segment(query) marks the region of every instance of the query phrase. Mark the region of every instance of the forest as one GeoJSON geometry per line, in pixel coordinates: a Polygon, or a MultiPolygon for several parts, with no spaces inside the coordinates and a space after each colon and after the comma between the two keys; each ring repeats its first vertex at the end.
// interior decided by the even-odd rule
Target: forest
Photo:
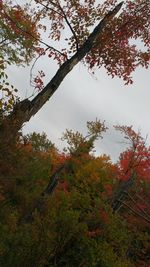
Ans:
{"type": "Polygon", "coordinates": [[[0,102],[0,267],[48,267],[53,266],[64,267],[150,267],[150,147],[140,131],[135,131],[133,126],[119,125],[114,126],[115,131],[121,134],[126,146],[114,164],[110,156],[104,154],[98,155],[94,153],[95,142],[103,139],[105,132],[109,131],[105,122],[99,118],[87,122],[87,132],[84,136],[81,132],[67,129],[62,135],[62,139],[65,143],[63,151],[59,151],[57,147],[47,136],[46,132],[40,133],[35,132],[24,134],[22,128],[32,117],[36,115],[57,90],[61,90],[61,84],[66,77],[78,63],[83,63],[92,74],[96,68],[104,67],[111,77],[120,77],[127,85],[133,83],[132,74],[138,67],[148,68],[150,59],[150,0],[138,0],[119,2],[115,0],[98,1],[92,0],[62,0],[42,0],[26,1],[0,0],[0,7],[0,102]],[[30,98],[21,99],[18,88],[11,84],[8,70],[8,66],[27,66],[31,67],[30,78],[32,85],[30,98]],[[35,65],[42,58],[46,58],[57,63],[58,68],[53,78],[40,69],[35,77],[33,71],[35,65]],[[143,51],[135,42],[141,42],[144,47],[143,51]],[[48,76],[49,82],[45,85],[44,78],[48,76]],[[47,41],[42,37],[47,35],[47,41]]]}

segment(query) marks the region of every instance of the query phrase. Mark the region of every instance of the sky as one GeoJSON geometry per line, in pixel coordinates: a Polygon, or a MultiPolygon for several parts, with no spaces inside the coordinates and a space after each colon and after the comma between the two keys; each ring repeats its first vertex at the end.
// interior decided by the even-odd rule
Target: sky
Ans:
{"type": "MultiPolygon", "coordinates": [[[[133,85],[129,86],[125,86],[122,80],[118,78],[113,79],[108,75],[104,69],[99,69],[96,73],[94,77],[89,74],[86,68],[80,62],[68,75],[52,97],[44,106],[29,122],[24,125],[23,130],[25,134],[33,131],[40,132],[45,132],[50,140],[55,143],[58,148],[62,150],[65,144],[60,140],[63,132],[67,129],[78,131],[86,135],[86,122],[97,119],[103,120],[109,129],[102,140],[97,140],[95,149],[97,156],[104,153],[110,156],[113,161],[117,160],[119,153],[126,147],[123,143],[123,138],[113,129],[113,125],[132,125],[136,131],[140,130],[143,137],[150,134],[150,125],[149,121],[150,113],[150,70],[140,69],[135,72],[133,76],[133,85]]],[[[12,83],[18,88],[22,98],[31,95],[33,90],[30,86],[30,71],[31,67],[23,68],[14,67],[9,70],[12,83]]],[[[49,64],[48,59],[43,59],[40,65],[44,70],[49,69],[46,83],[52,78],[57,68],[54,62],[49,64]]],[[[148,137],[147,142],[150,143],[150,138],[148,137]]]]}
{"type": "MultiPolygon", "coordinates": [[[[150,144],[150,124],[149,120],[150,114],[150,69],[145,70],[141,68],[136,71],[133,75],[133,85],[125,86],[123,81],[118,78],[112,78],[107,75],[106,71],[102,68],[96,71],[95,75],[91,76],[88,72],[87,68],[80,62],[67,76],[53,96],[35,116],[27,123],[23,126],[23,132],[26,134],[33,131],[40,132],[45,132],[50,140],[55,143],[58,148],[62,150],[65,144],[61,140],[62,134],[67,129],[78,131],[86,135],[86,122],[97,119],[103,120],[109,129],[102,140],[97,140],[95,148],[97,156],[104,153],[110,156],[113,161],[116,161],[121,150],[125,148],[122,137],[112,128],[115,124],[132,126],[136,131],[141,130],[142,136],[145,137],[149,135],[146,143],[150,144]]],[[[14,67],[9,68],[9,76],[10,80],[16,87],[19,91],[21,99],[28,97],[32,94],[33,90],[30,86],[30,74],[31,66],[27,67],[14,67]]],[[[57,70],[57,65],[48,58],[41,58],[35,67],[34,71],[41,69],[46,72],[46,76],[45,85],[49,82],[57,70]]]]}

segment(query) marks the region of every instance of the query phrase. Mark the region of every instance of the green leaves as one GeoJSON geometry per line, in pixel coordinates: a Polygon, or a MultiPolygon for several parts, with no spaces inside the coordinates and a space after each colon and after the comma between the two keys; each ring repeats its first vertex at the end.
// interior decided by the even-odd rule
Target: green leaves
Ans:
{"type": "Polygon", "coordinates": [[[35,45],[37,45],[39,36],[38,31],[37,33],[38,18],[33,15],[32,13],[32,17],[30,12],[32,8],[29,4],[28,9],[24,6],[20,6],[13,3],[14,2],[10,0],[8,4],[6,0],[1,3],[0,14],[0,28],[1,32],[0,43],[1,54],[5,59],[9,59],[10,64],[28,64],[34,56],[35,52],[35,45]]]}
{"type": "Polygon", "coordinates": [[[11,58],[7,59],[9,60],[4,60],[3,56],[1,54],[0,59],[0,96],[1,94],[0,103],[1,117],[5,116],[12,111],[13,108],[15,104],[19,99],[16,94],[18,91],[16,88],[8,82],[8,76],[6,72],[6,70],[7,64],[11,64],[11,58]]]}
{"type": "Polygon", "coordinates": [[[77,155],[77,151],[82,153],[86,152],[86,153],[91,151],[94,146],[94,141],[99,138],[102,138],[102,133],[104,133],[107,129],[107,128],[104,123],[99,120],[96,119],[96,121],[87,122],[87,134],[85,137],[80,133],[78,131],[76,132],[71,131],[73,130],[68,130],[68,128],[64,134],[63,133],[62,141],[66,141],[69,147],[65,148],[65,151],[69,151],[71,153],[76,153],[77,155]]]}

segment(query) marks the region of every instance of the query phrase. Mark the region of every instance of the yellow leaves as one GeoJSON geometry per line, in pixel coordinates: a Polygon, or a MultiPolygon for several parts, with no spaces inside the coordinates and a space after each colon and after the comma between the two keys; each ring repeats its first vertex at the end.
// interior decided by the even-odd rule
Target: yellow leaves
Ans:
{"type": "Polygon", "coordinates": [[[96,138],[101,137],[102,139],[102,133],[106,132],[107,128],[108,129],[105,125],[105,122],[101,122],[101,121],[96,119],[96,121],[90,121],[92,122],[88,121],[87,124],[88,134],[91,135],[96,136],[96,138]]]}
{"type": "Polygon", "coordinates": [[[12,86],[10,86],[10,84],[4,80],[3,80],[1,84],[0,85],[0,95],[1,93],[0,106],[1,110],[3,110],[3,115],[9,113],[12,109],[16,102],[17,98],[16,94],[14,93],[18,92],[18,90],[12,86]]]}

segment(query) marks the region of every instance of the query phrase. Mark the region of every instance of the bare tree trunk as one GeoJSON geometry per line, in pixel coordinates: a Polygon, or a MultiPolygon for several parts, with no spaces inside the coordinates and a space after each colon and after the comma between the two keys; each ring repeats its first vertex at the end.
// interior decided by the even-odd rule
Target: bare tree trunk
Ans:
{"type": "Polygon", "coordinates": [[[7,138],[8,144],[12,139],[22,127],[25,122],[29,121],[31,117],[35,115],[41,108],[45,104],[58,88],[63,80],[66,76],[73,68],[76,65],[84,58],[87,53],[91,51],[91,50],[101,33],[105,30],[105,26],[110,22],[119,11],[124,3],[121,2],[111,11],[102,19],[92,32],[84,43],[72,57],[64,63],[62,65],[51,80],[39,94],[31,101],[26,99],[17,104],[11,114],[1,123],[0,128],[0,139],[2,140],[7,138]]]}

